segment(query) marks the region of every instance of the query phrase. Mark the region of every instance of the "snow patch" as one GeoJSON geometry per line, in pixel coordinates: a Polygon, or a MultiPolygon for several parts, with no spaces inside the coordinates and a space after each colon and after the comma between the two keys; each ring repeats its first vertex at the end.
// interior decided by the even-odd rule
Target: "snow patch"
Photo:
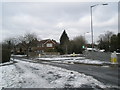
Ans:
{"type": "Polygon", "coordinates": [[[51,61],[60,60],[70,60],[81,59],[79,60],[84,59],[86,58],[84,57],[55,57],[53,58],[37,58],[35,59],[42,60],[53,60],[51,61]]]}
{"type": "Polygon", "coordinates": [[[36,58],[39,60],[45,60],[55,62],[61,63],[59,62],[65,63],[69,63],[70,65],[70,61],[73,65],[74,62],[78,63],[91,64],[101,64],[99,65],[106,63],[108,64],[112,64],[113,63],[109,62],[97,60],[85,59],[85,57],[60,57],[62,58],[58,57],[60,58],[36,58]]]}
{"type": "Polygon", "coordinates": [[[12,54],[11,56],[23,57],[28,56],[26,55],[14,55],[12,54]]]}
{"type": "Polygon", "coordinates": [[[0,63],[0,66],[5,65],[12,64],[14,62],[12,61],[8,62],[0,63]]]}

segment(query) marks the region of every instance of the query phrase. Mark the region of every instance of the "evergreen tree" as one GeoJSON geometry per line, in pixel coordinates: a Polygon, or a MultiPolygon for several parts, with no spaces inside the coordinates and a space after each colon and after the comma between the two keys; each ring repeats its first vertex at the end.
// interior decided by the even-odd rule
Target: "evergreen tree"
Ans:
{"type": "Polygon", "coordinates": [[[118,40],[117,44],[117,48],[120,53],[120,33],[118,33],[117,38],[118,36],[117,42],[118,40]]]}
{"type": "Polygon", "coordinates": [[[110,51],[112,51],[112,52],[117,50],[117,35],[113,35],[112,37],[111,35],[111,44],[110,42],[111,46],[110,44],[111,48],[110,46],[110,51]]]}
{"type": "Polygon", "coordinates": [[[65,30],[64,30],[60,38],[60,44],[61,50],[61,54],[65,54],[66,53],[67,55],[68,51],[68,48],[69,38],[65,30]]]}
{"type": "Polygon", "coordinates": [[[65,30],[64,30],[60,38],[60,45],[63,45],[69,42],[69,38],[65,30]]]}
{"type": "Polygon", "coordinates": [[[99,38],[99,42],[98,40],[99,45],[98,43],[100,49],[105,49],[105,51],[111,51],[111,52],[115,51],[120,52],[120,33],[116,34],[118,35],[111,33],[113,32],[108,32],[103,35],[100,35],[99,38]]]}

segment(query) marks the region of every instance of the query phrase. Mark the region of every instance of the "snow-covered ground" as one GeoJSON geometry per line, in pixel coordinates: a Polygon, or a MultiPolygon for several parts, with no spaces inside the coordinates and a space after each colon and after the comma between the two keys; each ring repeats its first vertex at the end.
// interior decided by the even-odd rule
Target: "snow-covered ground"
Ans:
{"type": "Polygon", "coordinates": [[[64,60],[77,60],[77,59],[81,60],[82,58],[82,60],[86,58],[84,57],[55,57],[51,58],[37,58],[35,59],[44,60],[48,60],[52,61],[61,60],[59,61],[64,60]]]}
{"type": "Polygon", "coordinates": [[[0,87],[15,88],[63,88],[67,87],[78,88],[86,86],[93,88],[97,87],[102,88],[110,87],[112,86],[107,86],[95,79],[91,76],[88,76],[82,73],[79,73],[75,71],[72,71],[60,68],[53,66],[42,64],[29,62],[17,60],[16,59],[14,60],[18,62],[13,64],[2,66],[0,67],[0,71],[0,76],[2,76],[2,79],[0,79],[0,87]]]}
{"type": "Polygon", "coordinates": [[[78,63],[91,64],[100,64],[101,65],[105,63],[111,63],[109,62],[108,62],[97,60],[85,59],[83,60],[68,60],[63,62],[67,63],[65,62],[71,62],[76,63],[74,62],[78,63]]]}
{"type": "MultiPolygon", "coordinates": [[[[71,64],[78,63],[91,64],[98,64],[96,65],[100,64],[98,65],[107,64],[113,64],[113,63],[99,60],[97,60],[85,59],[85,57],[58,57],[60,58],[56,57],[57,58],[53,57],[55,58],[37,58],[35,59],[42,60],[46,60],[54,62],[63,63],[73,63],[71,64]]],[[[117,64],[117,63],[116,62],[116,64],[117,64]]]]}
{"type": "MultiPolygon", "coordinates": [[[[77,57],[78,56],[72,57],[71,56],[73,55],[64,55],[54,56],[56,55],[51,56],[51,54],[49,57],[49,55],[43,58],[44,57],[39,57],[35,59],[40,60],[44,60],[47,61],[45,60],[49,61],[61,63],[72,63],[70,64],[79,63],[90,64],[94,64],[95,66],[95,64],[99,65],[106,64],[119,64],[117,63],[113,63],[109,61],[110,62],[106,61],[98,60],[87,59],[84,57],[79,57],[80,54],[75,54],[79,56],[77,57]]],[[[25,55],[13,55],[11,56],[23,57],[27,55],[25,55]]]]}
{"type": "Polygon", "coordinates": [[[0,63],[0,66],[5,65],[12,64],[13,62],[14,61],[9,61],[11,62],[0,63]]]}
{"type": "Polygon", "coordinates": [[[28,56],[26,55],[14,55],[12,54],[11,56],[23,57],[28,56]]]}

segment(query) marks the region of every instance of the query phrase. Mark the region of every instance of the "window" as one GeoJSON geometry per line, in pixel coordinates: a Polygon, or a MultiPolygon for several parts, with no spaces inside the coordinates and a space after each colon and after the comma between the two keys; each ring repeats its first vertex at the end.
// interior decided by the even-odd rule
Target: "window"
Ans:
{"type": "Polygon", "coordinates": [[[37,46],[38,47],[40,47],[39,43],[37,46]]]}
{"type": "Polygon", "coordinates": [[[52,43],[47,43],[46,47],[47,46],[48,47],[52,47],[53,46],[52,43]]]}
{"type": "Polygon", "coordinates": [[[42,46],[43,47],[44,47],[43,43],[42,46]]]}

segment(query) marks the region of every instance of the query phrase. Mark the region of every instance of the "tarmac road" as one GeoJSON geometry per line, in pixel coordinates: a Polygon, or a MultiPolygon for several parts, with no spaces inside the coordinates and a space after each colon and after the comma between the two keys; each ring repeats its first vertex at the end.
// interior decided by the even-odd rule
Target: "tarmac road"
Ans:
{"type": "Polygon", "coordinates": [[[64,68],[70,70],[76,71],[81,73],[85,73],[84,74],[92,76],[98,80],[104,83],[104,84],[116,86],[120,85],[118,82],[119,81],[120,83],[120,79],[118,78],[119,74],[118,71],[119,73],[120,68],[116,66],[111,67],[107,66],[97,66],[91,65],[77,64],[59,64],[51,62],[47,63],[50,65],[51,65],[64,68]]]}
{"type": "MultiPolygon", "coordinates": [[[[82,73],[86,74],[87,75],[93,76],[93,77],[101,82],[102,82],[107,85],[118,86],[120,86],[120,85],[119,81],[120,83],[119,75],[120,67],[116,66],[98,66],[92,65],[78,64],[66,64],[62,63],[50,62],[46,61],[48,62],[44,61],[36,60],[36,63],[40,63],[47,64],[63,68],[70,70],[76,71],[82,73]]],[[[22,61],[22,58],[21,59],[22,61]]]]}

